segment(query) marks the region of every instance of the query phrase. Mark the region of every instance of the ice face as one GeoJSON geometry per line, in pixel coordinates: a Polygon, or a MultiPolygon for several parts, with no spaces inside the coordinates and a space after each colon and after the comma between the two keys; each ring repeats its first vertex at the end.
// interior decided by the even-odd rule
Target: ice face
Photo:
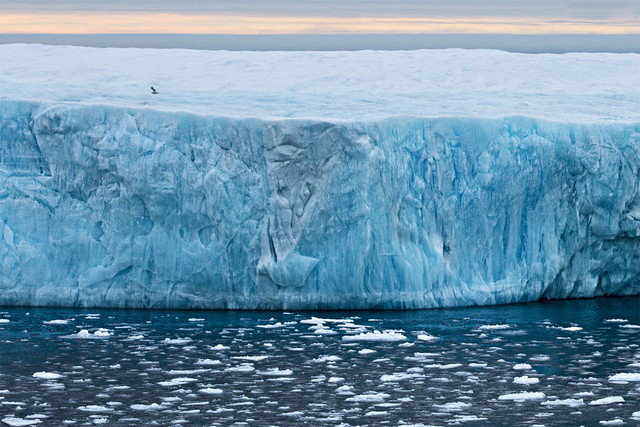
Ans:
{"type": "Polygon", "coordinates": [[[1,158],[0,173],[0,304],[121,307],[309,309],[316,308],[415,308],[520,302],[538,299],[638,294],[640,290],[640,123],[563,123],[519,116],[502,118],[392,118],[363,122],[300,120],[236,119],[112,106],[61,104],[52,107],[37,103],[3,100],[0,111],[1,158]]]}

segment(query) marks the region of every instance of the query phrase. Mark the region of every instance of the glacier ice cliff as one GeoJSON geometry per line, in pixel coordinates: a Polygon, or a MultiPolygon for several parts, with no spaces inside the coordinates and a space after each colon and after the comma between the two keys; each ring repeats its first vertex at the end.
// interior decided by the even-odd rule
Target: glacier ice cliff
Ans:
{"type": "Polygon", "coordinates": [[[287,309],[415,308],[520,302],[542,299],[640,294],[640,122],[560,122],[523,116],[496,118],[392,118],[364,121],[238,119],[114,106],[60,104],[49,106],[36,102],[4,100],[0,109],[0,304],[105,307],[287,309]]]}

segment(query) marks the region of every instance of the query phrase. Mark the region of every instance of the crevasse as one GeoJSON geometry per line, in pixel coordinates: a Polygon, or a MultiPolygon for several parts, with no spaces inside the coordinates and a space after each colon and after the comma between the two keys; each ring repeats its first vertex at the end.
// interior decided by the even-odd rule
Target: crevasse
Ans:
{"type": "Polygon", "coordinates": [[[640,294],[640,123],[562,123],[522,116],[498,118],[394,118],[357,122],[299,120],[229,119],[202,115],[120,107],[62,104],[52,107],[24,101],[2,101],[0,115],[0,304],[102,307],[304,309],[420,308],[521,302],[541,299],[640,294]]]}

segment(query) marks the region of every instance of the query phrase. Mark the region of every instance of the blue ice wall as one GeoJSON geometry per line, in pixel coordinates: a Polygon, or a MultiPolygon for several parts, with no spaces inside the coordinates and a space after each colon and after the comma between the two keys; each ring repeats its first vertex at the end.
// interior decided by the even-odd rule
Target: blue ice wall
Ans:
{"type": "Polygon", "coordinates": [[[0,115],[0,304],[106,307],[285,309],[415,308],[520,302],[548,298],[640,294],[640,123],[559,123],[524,117],[484,118],[391,119],[364,123],[291,120],[226,119],[196,115],[110,107],[61,105],[49,108],[36,104],[2,101],[0,115]]]}

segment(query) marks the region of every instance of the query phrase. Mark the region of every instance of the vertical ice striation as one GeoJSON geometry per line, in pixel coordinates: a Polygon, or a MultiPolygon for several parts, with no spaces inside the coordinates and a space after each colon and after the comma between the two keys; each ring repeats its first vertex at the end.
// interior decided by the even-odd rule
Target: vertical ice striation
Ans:
{"type": "Polygon", "coordinates": [[[295,120],[232,119],[110,106],[63,105],[47,108],[36,103],[3,101],[0,115],[0,304],[192,308],[414,308],[518,302],[547,298],[640,294],[640,123],[563,123],[520,116],[502,118],[392,118],[362,122],[295,120]]]}

